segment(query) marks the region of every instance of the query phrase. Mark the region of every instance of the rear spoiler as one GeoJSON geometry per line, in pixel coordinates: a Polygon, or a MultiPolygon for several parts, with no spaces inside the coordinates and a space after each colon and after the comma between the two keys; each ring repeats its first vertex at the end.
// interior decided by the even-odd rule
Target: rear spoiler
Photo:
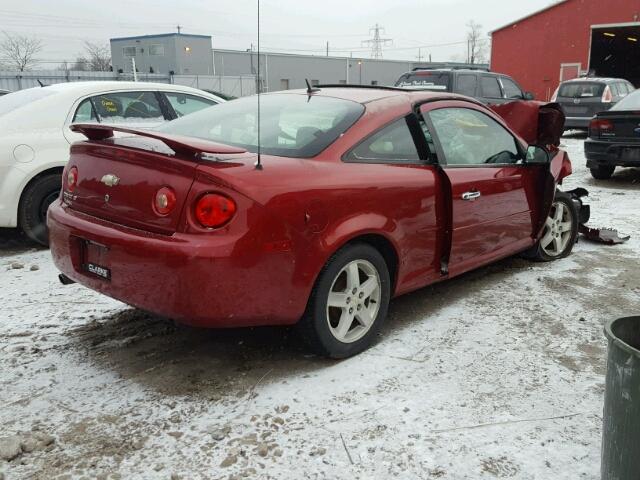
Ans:
{"type": "Polygon", "coordinates": [[[89,140],[100,141],[113,137],[115,132],[121,132],[154,139],[162,142],[177,154],[189,157],[200,157],[204,154],[237,154],[246,153],[245,149],[240,148],[191,137],[167,134],[161,132],[150,130],[130,128],[112,125],[98,124],[71,124],[70,130],[84,134],[89,140]]]}
{"type": "Polygon", "coordinates": [[[565,116],[561,106],[557,103],[548,103],[536,101],[515,101],[490,107],[493,111],[503,118],[510,128],[514,131],[530,145],[547,146],[559,146],[561,137],[564,130],[565,116]]]}

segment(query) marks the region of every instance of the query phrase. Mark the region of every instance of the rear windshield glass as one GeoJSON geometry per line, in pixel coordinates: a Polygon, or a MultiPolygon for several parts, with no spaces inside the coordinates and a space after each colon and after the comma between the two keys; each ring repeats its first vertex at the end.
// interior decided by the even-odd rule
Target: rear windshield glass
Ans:
{"type": "Polygon", "coordinates": [[[450,82],[450,72],[421,71],[420,71],[403,74],[395,85],[402,87],[426,89],[431,90],[448,91],[450,82]]]}
{"type": "MultiPolygon", "coordinates": [[[[261,97],[261,152],[270,155],[304,158],[315,156],[331,144],[354,123],[365,112],[362,104],[337,98],[291,94],[269,94],[261,97]]],[[[257,118],[257,96],[252,96],[231,101],[191,114],[163,125],[157,130],[169,133],[195,137],[243,148],[251,152],[257,152],[258,139],[257,118]]]]}
{"type": "Polygon", "coordinates": [[[23,106],[54,94],[56,92],[45,88],[37,87],[11,93],[0,97],[0,116],[4,115],[23,106]]]}
{"type": "Polygon", "coordinates": [[[587,98],[602,97],[603,92],[606,84],[593,82],[571,82],[561,85],[558,95],[559,97],[574,98],[587,98]]]}
{"type": "Polygon", "coordinates": [[[633,92],[625,97],[612,107],[611,110],[620,110],[624,111],[629,110],[640,110],[640,89],[633,92]]]}

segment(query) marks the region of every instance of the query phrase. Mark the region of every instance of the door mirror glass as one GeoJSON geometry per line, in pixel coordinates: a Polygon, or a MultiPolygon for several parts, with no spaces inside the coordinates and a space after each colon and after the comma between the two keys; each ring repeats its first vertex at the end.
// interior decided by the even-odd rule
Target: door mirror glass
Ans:
{"type": "Polygon", "coordinates": [[[531,92],[525,92],[524,97],[525,100],[534,100],[535,98],[534,94],[531,92]]]}
{"type": "Polygon", "coordinates": [[[528,146],[526,157],[526,163],[533,164],[546,164],[550,162],[550,155],[548,151],[544,148],[536,145],[528,146]]]}

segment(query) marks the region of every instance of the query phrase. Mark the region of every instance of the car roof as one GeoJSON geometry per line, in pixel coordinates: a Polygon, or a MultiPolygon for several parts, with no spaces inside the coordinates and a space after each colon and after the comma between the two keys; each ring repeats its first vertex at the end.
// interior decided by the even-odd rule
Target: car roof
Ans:
{"type": "Polygon", "coordinates": [[[207,92],[189,87],[180,85],[148,82],[116,81],[88,81],[84,82],[73,82],[52,84],[42,87],[56,92],[83,95],[98,92],[122,90],[158,90],[188,92],[197,93],[206,96],[211,96],[207,92]]]}
{"type": "MultiPolygon", "coordinates": [[[[316,90],[311,95],[337,98],[356,102],[364,104],[393,97],[404,98],[411,103],[426,100],[441,99],[464,100],[474,103],[479,103],[471,98],[448,92],[442,91],[414,90],[397,87],[383,86],[365,86],[355,85],[351,86],[343,85],[318,85],[316,90]]],[[[276,92],[270,94],[308,94],[307,89],[299,89],[276,92]]]]}
{"type": "Polygon", "coordinates": [[[624,82],[628,82],[628,80],[622,78],[600,77],[580,77],[563,81],[562,83],[577,82],[582,82],[603,83],[610,83],[623,81],[624,82]]]}

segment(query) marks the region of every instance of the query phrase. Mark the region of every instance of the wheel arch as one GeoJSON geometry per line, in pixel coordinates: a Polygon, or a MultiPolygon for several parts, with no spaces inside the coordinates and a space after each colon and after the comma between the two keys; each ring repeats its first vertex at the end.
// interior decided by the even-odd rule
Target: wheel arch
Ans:
{"type": "MultiPolygon", "coordinates": [[[[20,208],[24,200],[25,194],[30,186],[37,180],[46,176],[54,174],[59,174],[61,177],[64,170],[64,164],[59,166],[55,166],[49,167],[34,174],[25,182],[21,189],[18,203],[17,204],[17,216],[19,217],[20,208]]],[[[20,218],[18,218],[18,222],[20,222],[20,218]]]]}

